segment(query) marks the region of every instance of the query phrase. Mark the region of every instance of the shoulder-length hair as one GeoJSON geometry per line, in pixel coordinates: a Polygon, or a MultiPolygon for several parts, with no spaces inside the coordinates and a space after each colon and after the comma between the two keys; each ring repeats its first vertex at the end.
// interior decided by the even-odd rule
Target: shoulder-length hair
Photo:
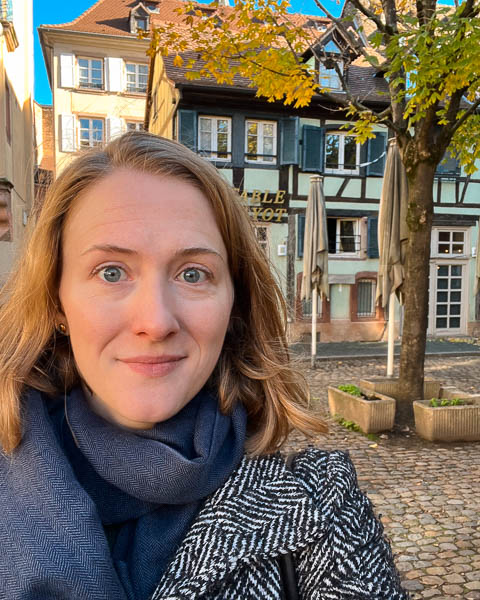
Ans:
{"type": "Polygon", "coordinates": [[[292,427],[311,435],[327,430],[325,423],[307,410],[309,395],[305,380],[290,364],[285,332],[286,310],[284,300],[264,253],[258,244],[247,212],[235,192],[226,182],[215,167],[180,144],[148,133],[130,132],[116,139],[103,148],[86,151],[68,165],[49,189],[37,220],[29,233],[23,252],[4,289],[6,299],[0,311],[0,441],[5,452],[11,452],[21,441],[21,397],[27,385],[50,395],[62,393],[79,382],[79,375],[70,356],[69,338],[56,331],[56,316],[59,305],[58,292],[61,273],[62,237],[65,221],[73,204],[85,190],[116,169],[123,168],[181,179],[200,189],[210,202],[227,251],[234,290],[234,303],[230,322],[221,355],[209,382],[218,390],[221,409],[227,413],[240,400],[247,408],[249,433],[247,450],[253,454],[268,453],[280,448],[292,427]]]}

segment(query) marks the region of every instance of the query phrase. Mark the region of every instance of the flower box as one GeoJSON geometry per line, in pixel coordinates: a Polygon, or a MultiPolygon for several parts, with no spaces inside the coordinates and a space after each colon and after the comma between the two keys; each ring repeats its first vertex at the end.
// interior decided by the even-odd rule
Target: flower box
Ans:
{"type": "MultiPolygon", "coordinates": [[[[376,377],[369,379],[364,379],[360,380],[360,387],[367,390],[370,390],[377,393],[384,394],[392,398],[397,398],[397,391],[400,384],[399,378],[376,377]]],[[[423,397],[426,398],[440,397],[440,392],[442,385],[440,381],[431,379],[424,379],[424,393],[423,397]]]]}
{"type": "Polygon", "coordinates": [[[418,400],[413,403],[416,432],[423,438],[430,441],[443,441],[447,442],[460,441],[480,441],[480,396],[471,396],[454,389],[443,388],[437,398],[460,398],[465,404],[454,406],[440,406],[434,407],[430,406],[430,400],[418,400]]]}
{"type": "Polygon", "coordinates": [[[332,416],[339,416],[348,421],[352,421],[358,425],[364,433],[373,433],[393,429],[395,413],[395,400],[383,394],[379,393],[373,394],[366,390],[362,390],[366,395],[372,397],[372,399],[367,399],[352,395],[333,386],[328,386],[328,395],[329,411],[332,416]]]}

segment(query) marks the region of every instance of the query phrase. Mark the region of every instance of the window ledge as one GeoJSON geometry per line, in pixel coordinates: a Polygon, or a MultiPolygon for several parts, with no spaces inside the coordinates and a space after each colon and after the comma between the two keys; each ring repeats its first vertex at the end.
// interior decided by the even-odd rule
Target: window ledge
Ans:
{"type": "Polygon", "coordinates": [[[12,22],[2,19],[0,21],[0,35],[4,35],[8,52],[13,52],[19,45],[18,39],[16,35],[15,29],[12,22]]]}

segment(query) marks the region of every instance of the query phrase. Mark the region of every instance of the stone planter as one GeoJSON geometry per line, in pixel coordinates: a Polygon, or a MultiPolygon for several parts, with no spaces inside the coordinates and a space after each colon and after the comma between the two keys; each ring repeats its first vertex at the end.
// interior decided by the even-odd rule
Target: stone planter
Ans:
{"type": "Polygon", "coordinates": [[[395,400],[380,393],[370,394],[379,399],[369,400],[354,396],[335,387],[329,385],[328,390],[328,395],[329,411],[332,416],[339,416],[348,421],[352,421],[359,425],[359,426],[364,433],[373,433],[393,429],[395,413],[395,400]]]}
{"type": "MultiPolygon", "coordinates": [[[[392,398],[397,398],[397,390],[400,383],[399,378],[376,377],[369,379],[364,379],[360,380],[360,387],[364,389],[372,391],[376,393],[384,394],[392,398]]],[[[424,379],[424,398],[440,397],[441,382],[434,380],[424,379]]]]}
{"type": "Polygon", "coordinates": [[[480,396],[469,396],[456,389],[442,389],[438,397],[451,399],[455,397],[462,399],[466,404],[458,406],[430,407],[430,400],[418,400],[413,403],[416,432],[423,438],[430,441],[443,441],[447,442],[460,441],[480,441],[480,396]]]}

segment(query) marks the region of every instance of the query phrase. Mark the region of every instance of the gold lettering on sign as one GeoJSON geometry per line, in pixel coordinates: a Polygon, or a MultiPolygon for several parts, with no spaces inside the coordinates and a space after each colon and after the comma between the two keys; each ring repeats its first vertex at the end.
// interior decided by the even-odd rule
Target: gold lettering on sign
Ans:
{"type": "Polygon", "coordinates": [[[269,208],[264,209],[263,214],[263,220],[265,221],[271,221],[274,215],[274,211],[272,208],[268,207],[269,208]],[[268,213],[268,217],[267,215],[268,213]]]}
{"type": "Polygon", "coordinates": [[[243,200],[248,200],[248,192],[245,190],[241,193],[240,198],[243,200]]]}
{"type": "Polygon", "coordinates": [[[268,196],[270,192],[270,190],[266,190],[263,197],[262,203],[265,204],[271,204],[272,202],[272,198],[268,199],[268,196]]]}
{"type": "Polygon", "coordinates": [[[278,190],[275,199],[274,204],[283,204],[285,200],[286,191],[284,190],[278,190]]]}
{"type": "Polygon", "coordinates": [[[259,190],[254,190],[252,194],[251,198],[252,204],[256,199],[256,201],[261,202],[261,191],[259,190]]]}
{"type": "Polygon", "coordinates": [[[282,218],[282,217],[287,211],[287,209],[283,208],[277,208],[275,211],[275,213],[277,217],[276,222],[281,222],[282,218]]]}
{"type": "Polygon", "coordinates": [[[252,215],[255,220],[259,220],[259,214],[262,209],[261,205],[257,207],[252,207],[252,215]]]}

